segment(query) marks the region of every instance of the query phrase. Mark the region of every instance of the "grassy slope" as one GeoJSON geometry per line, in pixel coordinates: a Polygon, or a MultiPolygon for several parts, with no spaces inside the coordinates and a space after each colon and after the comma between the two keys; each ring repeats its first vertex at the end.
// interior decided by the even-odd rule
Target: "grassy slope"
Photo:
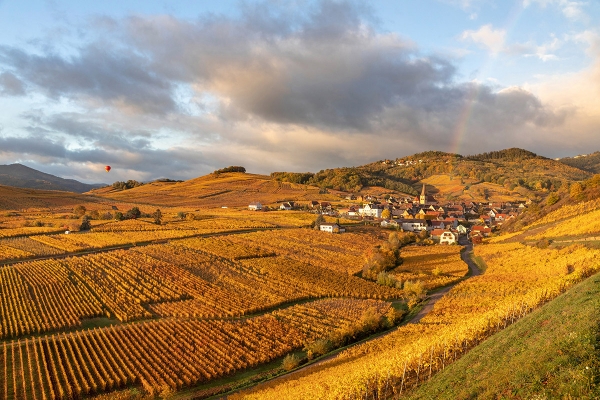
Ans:
{"type": "Polygon", "coordinates": [[[410,399],[528,398],[579,398],[600,398],[600,275],[595,275],[574,287],[564,294],[484,342],[409,395],[410,399]]]}

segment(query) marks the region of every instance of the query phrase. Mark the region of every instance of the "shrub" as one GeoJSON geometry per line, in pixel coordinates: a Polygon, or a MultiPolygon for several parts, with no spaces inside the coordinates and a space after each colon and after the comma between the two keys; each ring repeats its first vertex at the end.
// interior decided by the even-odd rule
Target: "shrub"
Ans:
{"type": "Polygon", "coordinates": [[[397,287],[398,281],[394,276],[383,271],[377,275],[377,283],[383,286],[396,287],[397,287]]]}
{"type": "Polygon", "coordinates": [[[332,348],[332,341],[325,339],[318,339],[311,343],[306,345],[304,349],[310,354],[314,356],[319,356],[328,353],[332,348]]]}
{"type": "Polygon", "coordinates": [[[282,367],[287,371],[289,371],[299,366],[300,364],[300,360],[298,356],[294,354],[289,354],[283,358],[282,367]]]}

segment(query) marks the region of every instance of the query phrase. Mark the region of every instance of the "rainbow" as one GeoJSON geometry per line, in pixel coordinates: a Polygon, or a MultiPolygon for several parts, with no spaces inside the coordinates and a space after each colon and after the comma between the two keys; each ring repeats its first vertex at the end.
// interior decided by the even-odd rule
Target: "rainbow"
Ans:
{"type": "MultiPolygon", "coordinates": [[[[473,111],[483,86],[478,82],[474,82],[468,85],[468,90],[464,100],[464,105],[460,113],[453,131],[451,144],[448,152],[460,154],[461,149],[466,135],[468,131],[469,125],[473,111]]],[[[511,9],[504,24],[504,29],[506,33],[505,38],[505,42],[509,38],[511,33],[522,15],[525,8],[521,2],[515,2],[515,4],[511,9]]],[[[489,53],[486,62],[479,72],[479,76],[486,76],[496,58],[496,54],[489,53]]]]}

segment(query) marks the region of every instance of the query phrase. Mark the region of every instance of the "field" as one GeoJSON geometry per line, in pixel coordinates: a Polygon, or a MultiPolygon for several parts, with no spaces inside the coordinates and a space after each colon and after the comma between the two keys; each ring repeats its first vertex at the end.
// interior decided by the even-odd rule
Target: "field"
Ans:
{"type": "Polygon", "coordinates": [[[498,236],[475,248],[475,256],[487,265],[484,275],[468,278],[468,267],[461,259],[462,246],[401,246],[401,264],[387,272],[398,281],[391,286],[361,278],[366,253],[385,242],[387,232],[372,226],[348,224],[346,234],[333,235],[309,228],[316,215],[300,211],[248,212],[249,199],[276,203],[288,196],[316,195],[302,185],[283,184],[253,175],[224,174],[181,183],[158,183],[120,192],[99,192],[97,197],[56,197],[55,208],[35,208],[36,199],[26,208],[8,211],[0,219],[0,399],[134,398],[201,397],[237,389],[230,398],[285,399],[389,398],[415,394],[413,390],[448,369],[478,348],[600,269],[600,252],[578,241],[598,232],[596,202],[550,214],[539,224],[515,235],[498,236]],[[399,323],[414,301],[415,288],[431,291],[453,285],[419,323],[399,323]],[[94,218],[90,230],[65,233],[63,224],[78,225],[75,207],[84,204],[86,215],[122,212],[137,206],[144,215],[136,219],[94,218]],[[331,350],[349,345],[305,368],[253,387],[252,383],[280,374],[331,350]],[[170,198],[181,200],[176,207],[163,206],[160,225],[149,215],[170,198]],[[216,206],[234,192],[240,207],[216,206]]]}
{"type": "Polygon", "coordinates": [[[267,176],[237,173],[227,173],[218,175],[212,174],[183,182],[155,182],[131,189],[122,191],[114,191],[111,187],[92,191],[96,195],[126,202],[150,203],[162,206],[170,206],[176,203],[179,207],[194,208],[247,207],[250,203],[259,201],[265,205],[291,200],[306,202],[317,199],[324,201],[338,200],[340,198],[331,194],[319,194],[319,188],[316,187],[276,181],[267,176]]]}
{"type": "MultiPolygon", "coordinates": [[[[111,393],[134,387],[145,393],[160,395],[204,384],[272,361],[339,332],[361,328],[365,314],[379,322],[394,314],[391,301],[403,301],[403,290],[381,286],[353,275],[362,268],[363,252],[380,239],[365,229],[341,236],[299,227],[309,225],[315,216],[293,212],[253,213],[241,210],[219,210],[209,215],[197,213],[191,218],[180,219],[170,210],[161,226],[149,220],[95,221],[90,231],[66,234],[40,228],[5,228],[7,232],[21,230],[0,240],[3,265],[0,273],[0,399],[59,399],[111,393]],[[106,320],[95,328],[93,321],[106,320]]],[[[24,214],[5,216],[7,226],[24,214]]],[[[52,211],[34,216],[52,220],[52,211]]]]}
{"type": "Polygon", "coordinates": [[[420,181],[419,184],[425,183],[428,192],[440,199],[454,199],[464,201],[481,201],[502,202],[520,200],[526,200],[529,191],[520,187],[521,193],[510,190],[500,185],[487,182],[481,182],[471,178],[462,178],[448,174],[433,175],[420,181]]]}
{"type": "Polygon", "coordinates": [[[468,273],[468,266],[460,259],[460,252],[462,248],[458,246],[408,246],[402,249],[401,256],[403,259],[403,264],[390,272],[401,282],[412,281],[421,281],[426,289],[431,289],[447,285],[458,281],[468,273]]]}
{"type": "Polygon", "coordinates": [[[488,266],[485,274],[459,283],[435,305],[434,310],[417,324],[408,324],[381,338],[352,348],[325,362],[272,384],[263,384],[250,391],[239,394],[234,398],[255,399],[325,399],[348,398],[381,398],[396,397],[431,377],[437,371],[442,370],[469,350],[546,302],[564,292],[567,288],[598,271],[600,252],[576,245],[561,250],[535,249],[519,244],[495,244],[477,247],[477,255],[483,258],[488,266]]]}

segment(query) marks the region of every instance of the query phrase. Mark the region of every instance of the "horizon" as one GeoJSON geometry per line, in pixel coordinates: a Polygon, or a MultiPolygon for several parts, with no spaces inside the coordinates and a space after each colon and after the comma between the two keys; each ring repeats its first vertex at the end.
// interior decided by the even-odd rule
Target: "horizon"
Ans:
{"type": "MultiPolygon", "coordinates": [[[[316,173],[320,170],[308,171],[309,170],[301,171],[281,170],[277,171],[261,172],[246,170],[247,174],[270,176],[271,173],[278,172],[303,173],[316,173]]],[[[598,153],[599,151],[595,151],[585,154],[579,154],[557,158],[551,158],[544,155],[533,152],[536,156],[540,156],[555,161],[560,161],[560,159],[586,157],[598,153]]],[[[344,166],[346,165],[336,166],[324,169],[352,168],[359,167],[373,163],[377,163],[386,159],[379,159],[377,160],[372,160],[360,165],[344,166]]],[[[508,150],[510,148],[504,149],[483,151],[482,153],[474,154],[469,154],[447,153],[466,158],[477,156],[483,153],[488,153],[498,151],[508,150]]],[[[9,164],[0,164],[0,166],[20,165],[44,173],[54,175],[49,172],[22,163],[16,162],[9,164]]],[[[169,176],[158,176],[147,180],[139,181],[143,183],[148,183],[163,179],[180,180],[169,176]]],[[[102,185],[109,186],[118,181],[106,182],[89,182],[79,181],[82,183],[93,185],[102,185]]],[[[439,150],[433,150],[429,149],[418,153],[411,154],[401,157],[396,157],[391,159],[396,159],[410,157],[426,152],[442,152],[439,150]]],[[[213,173],[215,171],[210,171],[203,174],[195,176],[185,179],[181,179],[182,181],[191,180],[213,173]]],[[[74,179],[60,176],[55,177],[66,179],[74,179]]],[[[229,167],[224,165],[217,168],[217,169],[229,167]]],[[[126,181],[131,178],[125,178],[120,181],[126,181]]],[[[530,150],[518,148],[521,150],[528,151],[530,150]]]]}
{"type": "Polygon", "coordinates": [[[31,0],[30,8],[0,0],[0,18],[5,21],[0,42],[0,104],[5,112],[0,117],[0,164],[18,163],[57,176],[94,184],[106,178],[105,165],[111,165],[110,180],[190,179],[229,165],[242,165],[251,173],[315,171],[408,156],[432,149],[465,155],[518,147],[552,159],[588,154],[600,150],[600,3],[553,0],[522,0],[510,2],[474,0],[429,0],[424,2],[300,0],[290,2],[226,0],[215,4],[187,2],[165,3],[160,1],[83,4],[72,1],[31,0]]]}

